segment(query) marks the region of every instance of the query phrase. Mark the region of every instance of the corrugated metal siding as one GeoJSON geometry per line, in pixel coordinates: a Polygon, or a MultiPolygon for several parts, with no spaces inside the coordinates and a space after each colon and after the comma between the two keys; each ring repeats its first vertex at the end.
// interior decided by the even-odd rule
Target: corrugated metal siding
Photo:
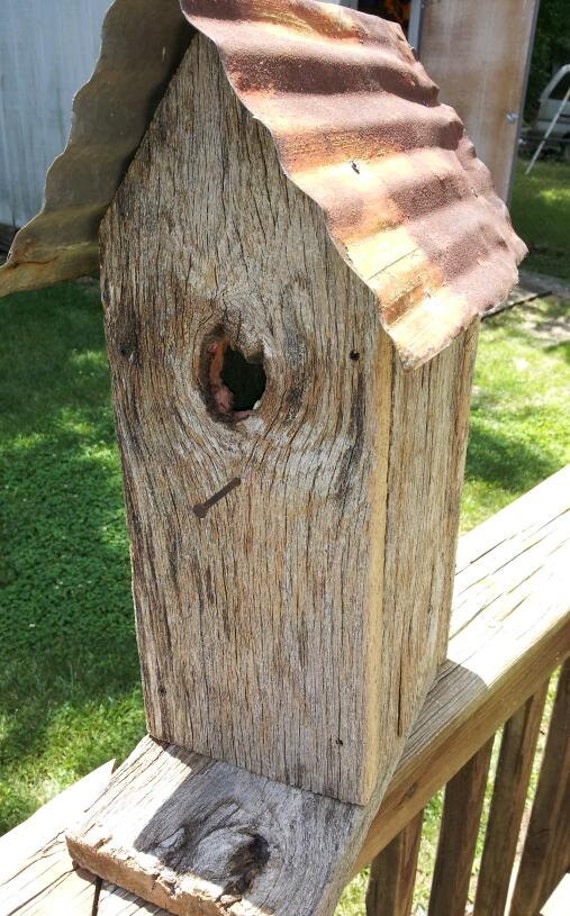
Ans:
{"type": "Polygon", "coordinates": [[[74,97],[71,133],[65,150],[53,161],[46,178],[42,211],[16,234],[7,263],[0,267],[0,296],[19,290],[37,288],[92,272],[99,266],[98,229],[100,221],[119,184],[173,73],[182,58],[193,33],[181,14],[178,0],[115,0],[104,19],[101,54],[93,76],[74,97]]]}
{"type": "Polygon", "coordinates": [[[53,160],[63,149],[69,132],[72,97],[89,78],[99,54],[102,21],[110,0],[2,0],[0,7],[0,222],[21,227],[41,208],[46,171],[53,160]]]}

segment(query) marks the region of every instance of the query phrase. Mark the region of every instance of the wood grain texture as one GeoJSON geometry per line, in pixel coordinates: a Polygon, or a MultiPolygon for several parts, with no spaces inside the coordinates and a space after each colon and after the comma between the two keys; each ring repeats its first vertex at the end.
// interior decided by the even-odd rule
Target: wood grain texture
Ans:
{"type": "Polygon", "coordinates": [[[157,906],[147,903],[139,897],[121,888],[107,882],[102,882],[97,903],[97,909],[93,916],[140,916],[144,914],[148,916],[167,916],[167,911],[157,906]]]}
{"type": "Polygon", "coordinates": [[[423,812],[421,810],[406,827],[374,860],[371,866],[366,898],[366,916],[409,916],[412,907],[418,858],[422,834],[423,812]]]}
{"type": "Polygon", "coordinates": [[[209,40],[197,35],[101,228],[108,345],[132,547],[134,595],[149,734],[276,779],[356,803],[368,802],[380,776],[386,784],[446,650],[453,563],[476,329],[460,336],[445,352],[412,375],[403,371],[381,326],[371,291],[350,270],[327,235],[322,211],[283,176],[270,135],[236,101],[209,40]],[[206,368],[210,343],[221,335],[248,359],[262,358],[268,382],[258,409],[240,422],[222,422],[213,415],[206,368]]]}
{"type": "Polygon", "coordinates": [[[52,800],[26,821],[0,838],[0,916],[16,913],[28,916],[44,916],[69,913],[75,916],[91,916],[95,891],[95,879],[93,875],[75,871],[66,846],[64,833],[71,822],[87,810],[107,787],[113,768],[113,761],[91,773],[52,800]]]}
{"type": "Polygon", "coordinates": [[[561,671],[540,774],[510,910],[510,916],[531,916],[539,911],[570,867],[570,661],[567,660],[561,671]]]}
{"type": "Polygon", "coordinates": [[[262,912],[261,906],[287,916],[333,912],[336,899],[350,874],[373,859],[512,714],[537,690],[570,650],[570,601],[565,585],[570,558],[570,471],[569,467],[499,514],[495,525],[485,523],[483,538],[477,529],[460,541],[458,578],[471,571],[471,585],[460,588],[460,616],[453,616],[450,658],[432,689],[373,825],[376,800],[367,807],[348,805],[272,782],[222,763],[215,764],[180,750],[162,750],[148,738],[116,775],[111,789],[71,837],[72,853],[85,865],[163,905],[176,906],[181,887],[190,900],[187,912],[225,913],[220,891],[236,878],[236,847],[248,846],[257,835],[266,839],[271,855],[247,892],[228,909],[234,914],[262,912]],[[500,603],[504,582],[510,582],[508,557],[517,566],[522,550],[526,554],[530,596],[511,589],[500,603]],[[463,613],[470,589],[478,595],[482,579],[489,577],[489,587],[480,616],[463,613]],[[529,546],[529,529],[540,528],[534,544],[529,546]],[[169,848],[175,844],[180,858],[171,858],[169,848]],[[542,540],[550,545],[545,557],[542,540]]]}
{"type": "Polygon", "coordinates": [[[532,36],[539,0],[504,0],[500,3],[488,0],[475,4],[458,3],[454,0],[440,0],[425,5],[420,45],[420,58],[430,75],[440,87],[440,99],[455,108],[463,120],[479,155],[489,168],[499,193],[504,200],[508,199],[516,158],[519,126],[524,100],[527,66],[532,47],[532,36]]]}
{"type": "Polygon", "coordinates": [[[492,737],[462,768],[446,786],[443,814],[435,867],[431,889],[428,916],[465,916],[469,886],[481,817],[494,739],[492,737]]]}
{"type": "Polygon", "coordinates": [[[474,911],[475,916],[486,916],[491,913],[505,913],[511,875],[515,859],[518,838],[525,802],[548,686],[547,680],[538,691],[506,723],[503,732],[481,864],[478,877],[474,911]]]}
{"type": "Polygon", "coordinates": [[[365,809],[250,774],[246,770],[200,756],[171,745],[162,745],[147,736],[115,775],[104,798],[92,811],[87,826],[68,835],[68,846],[73,859],[113,882],[175,914],[210,916],[229,913],[235,916],[280,913],[304,915],[332,913],[347,876],[347,853],[365,829],[365,809]]]}

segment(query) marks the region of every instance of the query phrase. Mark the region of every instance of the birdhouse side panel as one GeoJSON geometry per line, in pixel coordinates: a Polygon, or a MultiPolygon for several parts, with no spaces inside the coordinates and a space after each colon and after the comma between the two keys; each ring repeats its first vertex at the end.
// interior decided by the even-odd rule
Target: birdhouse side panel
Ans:
{"type": "Polygon", "coordinates": [[[471,387],[478,333],[477,322],[429,363],[412,372],[403,370],[399,357],[395,356],[392,377],[392,414],[390,428],[387,510],[383,586],[383,644],[394,648],[382,657],[388,691],[383,698],[381,733],[395,725],[398,734],[409,735],[440,665],[445,660],[448,640],[461,493],[468,433],[471,387]]]}
{"type": "Polygon", "coordinates": [[[387,781],[404,745],[393,722],[382,736],[380,707],[387,690],[382,659],[394,649],[382,644],[382,585],[393,348],[381,328],[373,294],[346,265],[328,236],[321,210],[283,176],[270,135],[236,101],[209,40],[197,35],[171,85],[104,222],[102,236],[107,335],[132,550],[133,586],[148,726],[152,735],[286,782],[356,803],[366,802],[380,772],[387,781]],[[246,391],[254,375],[262,390],[246,391]]]}

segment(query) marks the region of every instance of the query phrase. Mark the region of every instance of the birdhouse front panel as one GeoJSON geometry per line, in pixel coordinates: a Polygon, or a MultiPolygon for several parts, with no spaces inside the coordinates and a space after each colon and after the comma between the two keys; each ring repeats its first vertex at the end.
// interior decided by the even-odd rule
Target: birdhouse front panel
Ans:
{"type": "MultiPolygon", "coordinates": [[[[444,341],[438,322],[448,294],[433,304],[433,342],[425,343],[430,305],[427,272],[394,274],[399,288],[387,311],[378,305],[389,264],[380,242],[375,283],[364,282],[335,220],[335,235],[319,195],[348,207],[350,182],[358,183],[343,225],[358,227],[358,249],[364,259],[363,225],[377,238],[387,214],[394,231],[395,211],[377,206],[370,166],[351,154],[351,136],[324,146],[334,158],[310,180],[320,192],[308,194],[307,171],[287,177],[282,145],[238,97],[214,43],[197,33],[102,224],[102,268],[108,344],[132,548],[133,584],[148,728],[152,735],[264,775],[351,802],[366,803],[379,777],[387,783],[445,650],[476,326],[462,332],[466,309],[446,316],[445,335],[457,335],[448,348],[426,363],[444,341]],[[426,365],[407,373],[388,330],[409,362],[426,365]]],[[[276,26],[296,33],[300,43],[337,41],[331,22],[344,34],[344,12],[307,2],[287,5],[293,19],[276,26]]],[[[261,105],[273,94],[285,124],[286,69],[272,71],[261,105]]],[[[223,28],[238,14],[233,4],[216,4],[223,28]]],[[[307,160],[315,157],[315,138],[305,126],[307,160]]],[[[379,200],[390,203],[383,178],[379,200]]],[[[338,104],[330,91],[324,109],[338,104]]],[[[267,63],[258,48],[260,71],[267,63]]]]}

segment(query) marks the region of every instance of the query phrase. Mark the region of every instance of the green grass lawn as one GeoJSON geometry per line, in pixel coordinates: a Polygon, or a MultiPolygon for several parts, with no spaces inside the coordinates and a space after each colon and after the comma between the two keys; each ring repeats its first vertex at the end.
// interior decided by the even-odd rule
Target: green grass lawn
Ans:
{"type": "MultiPolygon", "coordinates": [[[[93,284],[68,284],[42,292],[16,295],[0,300],[4,330],[0,338],[0,460],[2,493],[0,528],[4,553],[0,562],[0,832],[14,826],[61,789],[112,756],[122,759],[145,731],[130,591],[129,566],[118,457],[115,446],[98,290],[93,284]]],[[[554,300],[543,300],[525,309],[516,308],[484,323],[477,365],[463,512],[463,529],[469,528],[570,461],[570,344],[565,334],[565,310],[554,300]]],[[[339,916],[351,916],[362,911],[362,886],[352,885],[338,909],[339,916]]]]}
{"type": "Polygon", "coordinates": [[[0,833],[14,825],[66,785],[112,756],[125,756],[144,730],[130,591],[128,551],[122,503],[120,476],[109,397],[109,379],[103,344],[101,309],[97,287],[75,284],[0,300],[3,329],[0,346],[0,475],[2,491],[0,528],[3,551],[0,571],[0,833]]]}
{"type": "Polygon", "coordinates": [[[510,210],[514,226],[529,248],[529,254],[524,265],[530,270],[570,280],[570,163],[563,164],[550,160],[539,160],[528,177],[523,174],[529,162],[522,160],[517,165],[510,210]]]}

